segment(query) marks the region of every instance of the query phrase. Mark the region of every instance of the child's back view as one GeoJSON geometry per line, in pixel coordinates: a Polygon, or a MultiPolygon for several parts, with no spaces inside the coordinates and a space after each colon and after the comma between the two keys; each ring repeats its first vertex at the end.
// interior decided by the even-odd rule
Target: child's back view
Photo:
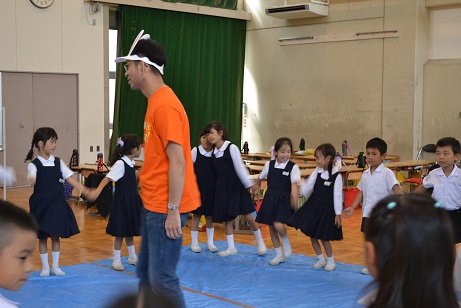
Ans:
{"type": "MultiPolygon", "coordinates": [[[[24,210],[6,201],[0,200],[0,288],[12,291],[18,291],[26,281],[30,273],[33,269],[32,256],[36,241],[37,225],[32,216],[24,210]]],[[[0,295],[0,307],[17,307],[17,303],[8,300],[0,295]]]]}
{"type": "MultiPolygon", "coordinates": [[[[383,165],[383,161],[387,155],[387,145],[385,141],[379,138],[373,138],[366,143],[366,157],[369,168],[365,170],[357,187],[359,191],[354,201],[351,206],[343,211],[346,218],[350,218],[358,205],[362,202],[362,220],[361,231],[366,233],[369,217],[372,210],[379,200],[393,193],[402,194],[403,191],[399,184],[393,171],[383,165]]],[[[360,271],[364,274],[368,274],[368,270],[365,268],[360,271]]]]}

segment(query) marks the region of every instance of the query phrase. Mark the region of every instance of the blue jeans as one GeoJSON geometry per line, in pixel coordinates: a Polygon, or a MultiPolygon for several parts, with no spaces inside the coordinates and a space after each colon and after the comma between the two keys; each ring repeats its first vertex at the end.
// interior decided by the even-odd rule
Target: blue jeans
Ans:
{"type": "MultiPolygon", "coordinates": [[[[137,272],[140,279],[140,288],[150,286],[155,293],[164,295],[173,300],[177,307],[181,308],[186,307],[184,297],[182,291],[179,286],[179,280],[176,274],[176,270],[179,259],[182,243],[182,237],[175,239],[171,239],[167,237],[165,229],[166,214],[157,213],[146,210],[145,220],[143,225],[141,249],[139,255],[139,263],[137,267],[137,272]]],[[[181,227],[183,227],[188,217],[188,213],[180,214],[181,220],[181,227]]]]}

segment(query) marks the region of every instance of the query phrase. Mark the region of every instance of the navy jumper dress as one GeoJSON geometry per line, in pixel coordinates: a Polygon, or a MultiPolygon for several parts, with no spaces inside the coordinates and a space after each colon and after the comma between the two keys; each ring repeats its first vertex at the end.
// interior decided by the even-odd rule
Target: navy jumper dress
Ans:
{"type": "Polygon", "coordinates": [[[35,158],[32,162],[37,168],[36,182],[34,186],[34,190],[29,199],[30,212],[35,218],[38,223],[39,227],[37,238],[41,239],[45,239],[50,236],[54,236],[64,238],[68,238],[80,232],[73,212],[66,200],[64,192],[64,181],[61,170],[60,158],[55,157],[55,166],[43,166],[39,159],[35,158]]]}

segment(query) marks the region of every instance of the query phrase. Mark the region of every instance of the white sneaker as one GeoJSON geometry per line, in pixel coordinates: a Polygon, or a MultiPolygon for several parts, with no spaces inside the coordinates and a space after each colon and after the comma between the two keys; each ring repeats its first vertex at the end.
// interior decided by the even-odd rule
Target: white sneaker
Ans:
{"type": "Polygon", "coordinates": [[[127,261],[127,265],[128,264],[132,265],[137,266],[139,259],[137,257],[131,258],[129,257],[127,261]]]}
{"type": "Polygon", "coordinates": [[[361,274],[368,275],[370,274],[368,269],[366,268],[362,268],[364,269],[361,269],[360,273],[361,271],[361,274]]]}
{"type": "Polygon", "coordinates": [[[260,246],[258,246],[258,255],[265,255],[267,253],[267,249],[264,243],[260,246]]]}
{"type": "Polygon", "coordinates": [[[121,262],[119,261],[113,261],[112,266],[113,269],[117,271],[123,271],[125,269],[121,262]]]}
{"type": "Polygon", "coordinates": [[[336,266],[334,261],[327,261],[325,266],[324,269],[326,271],[332,271],[334,270],[336,266]]]}
{"type": "Polygon", "coordinates": [[[314,269],[318,269],[322,268],[326,265],[326,261],[324,260],[318,260],[313,266],[314,269]]]}
{"type": "Polygon", "coordinates": [[[231,249],[228,249],[218,252],[218,256],[225,257],[233,255],[237,255],[238,253],[237,249],[235,248],[231,249]]]}
{"type": "Polygon", "coordinates": [[[287,247],[284,251],[284,257],[288,259],[289,258],[292,256],[292,251],[291,247],[287,247]]]}
{"type": "Polygon", "coordinates": [[[208,244],[207,246],[207,250],[208,250],[213,253],[218,251],[217,247],[213,244],[208,244]]]}
{"type": "Polygon", "coordinates": [[[50,275],[50,270],[49,268],[47,269],[42,269],[41,274],[40,272],[40,277],[46,277],[50,275]]]}
{"type": "Polygon", "coordinates": [[[279,264],[285,262],[285,258],[283,254],[281,255],[276,255],[276,257],[272,259],[269,263],[270,265],[274,266],[279,264]]]}
{"type": "Polygon", "coordinates": [[[191,244],[190,248],[192,252],[197,253],[203,252],[202,251],[201,247],[197,244],[191,244]]]}
{"type": "Polygon", "coordinates": [[[65,275],[65,272],[64,272],[58,267],[54,268],[51,268],[50,270],[50,274],[52,275],[61,276],[65,275]]]}

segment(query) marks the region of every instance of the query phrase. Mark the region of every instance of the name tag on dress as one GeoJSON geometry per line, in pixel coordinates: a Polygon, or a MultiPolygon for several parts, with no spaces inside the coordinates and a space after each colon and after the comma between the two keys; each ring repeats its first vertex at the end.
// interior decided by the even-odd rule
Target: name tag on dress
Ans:
{"type": "Polygon", "coordinates": [[[288,171],[284,171],[283,173],[282,171],[282,175],[287,176],[289,175],[289,172],[288,171]]]}
{"type": "Polygon", "coordinates": [[[325,181],[324,184],[326,186],[330,186],[331,184],[331,182],[327,181],[325,181]]]}

